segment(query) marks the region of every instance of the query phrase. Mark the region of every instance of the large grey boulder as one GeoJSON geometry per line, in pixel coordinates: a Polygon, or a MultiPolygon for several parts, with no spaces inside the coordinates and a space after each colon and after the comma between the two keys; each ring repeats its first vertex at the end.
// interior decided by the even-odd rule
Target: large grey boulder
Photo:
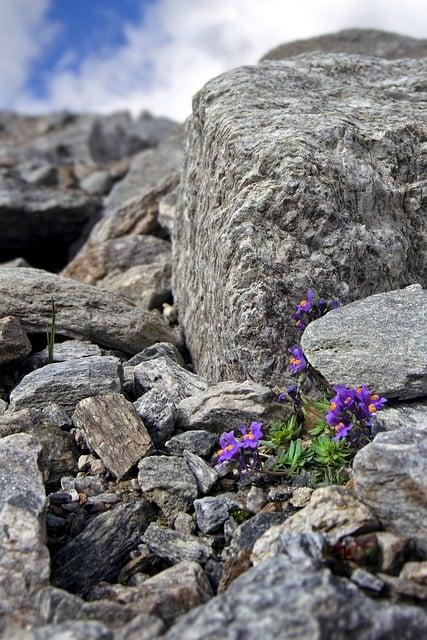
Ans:
{"type": "Polygon", "coordinates": [[[423,426],[413,427],[409,425],[395,430],[379,433],[372,442],[358,452],[353,463],[354,488],[357,494],[375,513],[381,522],[387,529],[414,540],[419,551],[427,558],[427,420],[423,426]]]}
{"type": "Polygon", "coordinates": [[[22,380],[13,390],[10,396],[10,411],[18,411],[22,409],[29,409],[42,408],[49,403],[54,403],[63,408],[68,415],[72,413],[77,403],[86,398],[97,395],[121,391],[121,364],[118,358],[107,356],[95,356],[51,364],[34,371],[25,376],[22,380]]]}
{"type": "Polygon", "coordinates": [[[247,640],[258,640],[263,637],[272,640],[311,640],[323,638],[333,640],[351,637],[355,640],[400,640],[403,636],[408,640],[416,640],[427,632],[427,616],[421,608],[393,605],[372,600],[343,578],[336,577],[327,569],[321,569],[315,564],[296,562],[281,554],[251,569],[235,580],[227,591],[187,614],[165,635],[165,640],[232,640],[243,637],[247,640]]]}
{"type": "Polygon", "coordinates": [[[42,474],[39,465],[41,446],[28,434],[17,434],[0,439],[0,636],[5,631],[6,625],[21,627],[37,622],[37,599],[39,591],[49,584],[49,553],[45,543],[44,511],[46,500],[42,474]]]}
{"type": "Polygon", "coordinates": [[[326,53],[348,53],[382,57],[390,59],[407,58],[427,58],[427,40],[415,38],[400,34],[373,29],[361,29],[355,28],[327,34],[312,38],[290,42],[278,46],[271,50],[263,56],[262,60],[280,60],[310,52],[319,51],[326,53]]]}
{"type": "Polygon", "coordinates": [[[309,325],[304,332],[301,343],[305,354],[311,365],[321,373],[331,385],[342,383],[351,386],[366,384],[374,391],[387,397],[410,398],[427,395],[427,292],[418,285],[413,285],[401,290],[374,295],[334,310],[309,325]]]}
{"type": "Polygon", "coordinates": [[[73,338],[84,339],[133,355],[154,343],[162,341],[176,343],[175,338],[165,323],[158,317],[134,306],[131,302],[119,295],[41,270],[24,268],[7,268],[0,268],[0,316],[15,315],[28,333],[45,333],[51,318],[51,301],[54,300],[56,305],[56,333],[73,338]]]}
{"type": "Polygon", "coordinates": [[[423,168],[420,163],[425,105],[424,81],[427,61],[410,59],[393,61],[341,54],[311,54],[281,62],[264,62],[255,66],[236,69],[211,80],[193,99],[193,115],[187,126],[187,149],[174,232],[174,294],[197,373],[211,380],[237,379],[282,384],[288,358],[287,347],[295,337],[290,317],[297,302],[310,285],[324,297],[337,296],[344,302],[427,279],[424,249],[427,222],[422,203],[423,168]]]}

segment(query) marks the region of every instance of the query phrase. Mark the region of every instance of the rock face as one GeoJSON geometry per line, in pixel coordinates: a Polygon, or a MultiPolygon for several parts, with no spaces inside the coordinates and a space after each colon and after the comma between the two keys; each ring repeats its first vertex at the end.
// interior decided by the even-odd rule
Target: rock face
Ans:
{"type": "Polygon", "coordinates": [[[331,385],[340,383],[352,386],[367,384],[372,390],[389,398],[395,397],[403,399],[427,395],[427,292],[417,284],[401,290],[378,294],[334,310],[308,326],[303,335],[301,343],[310,364],[322,374],[331,385]]]}
{"type": "Polygon", "coordinates": [[[120,570],[126,562],[131,551],[135,549],[140,542],[141,536],[154,516],[154,512],[151,506],[145,502],[141,501],[139,503],[119,505],[111,511],[99,515],[88,524],[85,529],[66,545],[55,555],[52,565],[52,582],[57,586],[78,594],[86,594],[93,585],[102,580],[110,581],[116,579],[120,570]]]}
{"type": "Polygon", "coordinates": [[[311,54],[280,63],[268,62],[231,71],[209,82],[193,99],[193,115],[187,127],[187,151],[174,231],[174,294],[197,373],[213,381],[228,379],[282,383],[287,359],[287,346],[294,337],[290,316],[297,301],[310,285],[323,296],[337,296],[344,302],[426,280],[426,264],[423,256],[427,225],[422,203],[422,165],[415,159],[421,157],[424,104],[422,84],[427,62],[420,60],[390,61],[346,55],[311,54]]]}
{"type": "Polygon", "coordinates": [[[79,401],[95,395],[121,391],[121,365],[119,359],[114,357],[101,357],[95,356],[47,365],[28,374],[13,390],[10,396],[10,411],[17,411],[28,408],[41,408],[48,403],[55,403],[64,409],[70,415],[79,401]]]}
{"type": "Polygon", "coordinates": [[[0,439],[0,636],[8,625],[24,626],[35,623],[37,619],[37,592],[49,584],[49,553],[45,545],[44,510],[46,501],[42,475],[38,465],[42,447],[28,434],[17,434],[0,439]]]}
{"type": "Polygon", "coordinates": [[[73,416],[73,422],[84,434],[91,449],[97,453],[109,471],[119,480],[124,477],[137,462],[147,454],[152,445],[150,436],[132,404],[119,393],[93,397],[82,400],[77,406],[73,416]]]}
{"type": "Polygon", "coordinates": [[[370,506],[384,525],[396,533],[413,537],[420,552],[427,556],[427,422],[423,428],[414,428],[410,426],[378,434],[373,441],[358,453],[353,463],[355,490],[360,499],[370,506]]]}
{"type": "Polygon", "coordinates": [[[32,348],[29,340],[19,321],[11,315],[0,320],[0,366],[17,360],[29,354],[32,348]]]}
{"type": "Polygon", "coordinates": [[[69,337],[87,339],[105,346],[133,355],[139,352],[149,345],[159,341],[176,342],[172,333],[159,317],[139,309],[121,296],[79,283],[73,280],[35,269],[19,268],[0,268],[0,316],[13,315],[18,318],[26,331],[30,333],[44,333],[51,318],[51,299],[56,302],[56,332],[69,337]]]}
{"type": "Polygon", "coordinates": [[[381,640],[386,637],[391,640],[400,640],[403,633],[408,640],[415,640],[427,631],[427,617],[423,611],[414,607],[402,607],[375,602],[363,594],[353,585],[344,579],[333,576],[328,570],[291,561],[283,555],[279,555],[246,572],[232,583],[231,587],[224,593],[184,616],[165,636],[165,640],[233,640],[241,636],[248,640],[257,640],[264,637],[274,640],[329,638],[341,639],[350,635],[356,640],[381,640]]]}
{"type": "Polygon", "coordinates": [[[407,58],[427,58],[427,40],[413,38],[399,34],[372,29],[347,29],[335,33],[327,34],[318,37],[300,40],[280,45],[276,47],[263,56],[262,60],[281,60],[306,53],[320,51],[326,53],[347,53],[381,57],[390,59],[407,58]]]}

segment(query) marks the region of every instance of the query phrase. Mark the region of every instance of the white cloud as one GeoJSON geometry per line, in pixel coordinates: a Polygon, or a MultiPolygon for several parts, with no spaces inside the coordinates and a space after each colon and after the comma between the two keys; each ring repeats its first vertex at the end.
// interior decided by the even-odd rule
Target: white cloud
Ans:
{"type": "Polygon", "coordinates": [[[50,0],[1,0],[0,11],[0,75],[1,99],[4,106],[14,106],[27,82],[32,63],[41,53],[57,32],[57,26],[47,22],[46,14],[50,0]]]}
{"type": "MultiPolygon", "coordinates": [[[[279,43],[355,26],[374,27],[421,37],[426,15],[425,0],[301,0],[158,0],[145,14],[143,23],[125,26],[126,43],[116,50],[91,56],[84,60],[77,70],[65,67],[63,59],[49,81],[46,98],[37,101],[29,94],[22,94],[15,103],[20,109],[33,111],[58,109],[85,110],[106,112],[119,109],[129,109],[135,113],[147,108],[154,113],[184,119],[191,109],[191,97],[209,78],[238,65],[254,63],[268,50],[279,43]]],[[[39,19],[48,0],[6,0],[6,4],[37,5],[39,19]]],[[[20,62],[28,60],[37,53],[40,43],[36,40],[25,48],[26,56],[21,53],[20,62]]],[[[29,26],[19,28],[22,33],[31,32],[36,21],[35,17],[29,26]]],[[[14,90],[21,85],[19,78],[15,85],[9,80],[9,85],[14,90]]],[[[4,65],[0,69],[0,78],[8,71],[4,65]]]]}

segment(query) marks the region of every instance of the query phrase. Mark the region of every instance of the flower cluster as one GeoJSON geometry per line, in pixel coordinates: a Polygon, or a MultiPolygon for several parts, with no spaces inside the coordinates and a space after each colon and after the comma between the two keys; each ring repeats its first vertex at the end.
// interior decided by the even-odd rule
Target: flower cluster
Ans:
{"type": "Polygon", "coordinates": [[[217,465],[234,458],[239,458],[239,463],[243,470],[247,470],[247,462],[251,463],[254,468],[256,465],[256,451],[260,441],[263,436],[263,423],[254,421],[248,427],[242,423],[237,429],[239,433],[237,436],[235,430],[223,433],[220,437],[219,442],[221,448],[216,452],[217,460],[217,465]],[[245,455],[249,453],[249,461],[245,455]]]}
{"type": "Polygon", "coordinates": [[[355,388],[349,388],[343,385],[337,385],[333,387],[336,395],[331,399],[325,418],[328,425],[334,429],[335,433],[334,440],[338,440],[347,437],[350,433],[356,420],[367,426],[371,427],[373,423],[373,419],[376,413],[383,408],[387,400],[374,393],[365,385],[355,388]]]}
{"type": "Polygon", "coordinates": [[[302,333],[309,322],[324,315],[326,312],[339,306],[338,300],[334,299],[328,301],[322,298],[317,298],[313,290],[309,289],[308,290],[304,298],[300,300],[299,304],[296,306],[296,310],[292,317],[294,321],[294,326],[298,333],[302,333]]]}
{"type": "Polygon", "coordinates": [[[288,351],[291,355],[289,362],[288,369],[292,376],[293,375],[300,373],[307,368],[307,361],[304,354],[302,348],[298,346],[295,346],[288,349],[288,351]]]}

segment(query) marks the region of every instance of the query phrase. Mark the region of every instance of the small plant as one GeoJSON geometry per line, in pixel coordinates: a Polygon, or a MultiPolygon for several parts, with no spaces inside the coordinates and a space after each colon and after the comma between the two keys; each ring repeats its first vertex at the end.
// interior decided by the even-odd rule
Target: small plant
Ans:
{"type": "MultiPolygon", "coordinates": [[[[267,440],[262,440],[262,423],[254,422],[248,427],[241,425],[235,430],[223,433],[220,439],[221,448],[217,453],[219,464],[227,460],[234,460],[240,473],[259,473],[276,476],[294,477],[303,471],[309,472],[312,485],[337,483],[342,484],[349,479],[349,468],[355,453],[371,439],[371,430],[375,416],[386,404],[387,400],[374,393],[365,385],[353,388],[342,385],[337,385],[319,394],[319,383],[324,386],[324,382],[316,379],[316,374],[311,368],[302,348],[297,344],[287,350],[290,354],[288,369],[291,375],[296,377],[296,381],[278,396],[278,402],[287,404],[294,414],[286,421],[273,423],[270,427],[267,440]],[[267,458],[267,466],[261,465],[261,458],[267,458]],[[318,397],[311,397],[314,388],[318,397]],[[262,445],[261,456],[257,450],[262,445]],[[272,461],[276,471],[271,471],[272,461]]],[[[328,301],[317,297],[312,290],[308,290],[306,295],[299,303],[292,317],[298,332],[302,333],[307,324],[339,305],[337,300],[328,301]]]]}
{"type": "Polygon", "coordinates": [[[51,313],[50,324],[47,329],[47,342],[48,360],[48,364],[53,363],[54,355],[54,350],[56,327],[56,309],[54,300],[52,298],[51,305],[51,313]]]}

